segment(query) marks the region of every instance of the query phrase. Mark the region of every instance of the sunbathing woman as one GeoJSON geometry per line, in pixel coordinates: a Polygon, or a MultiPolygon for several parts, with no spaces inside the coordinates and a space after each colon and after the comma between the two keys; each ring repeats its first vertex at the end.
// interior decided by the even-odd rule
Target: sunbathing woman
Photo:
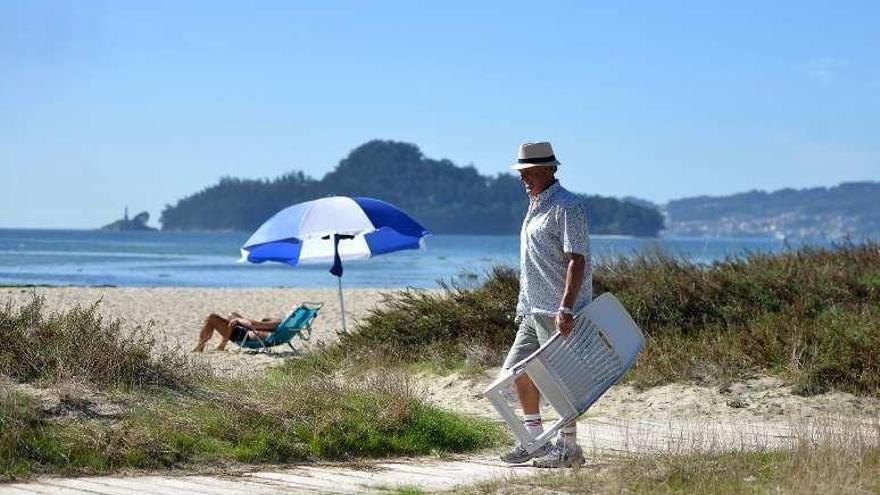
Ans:
{"type": "Polygon", "coordinates": [[[225,318],[217,314],[211,314],[207,317],[201,330],[198,342],[192,352],[203,352],[206,344],[212,337],[215,331],[220,334],[222,339],[216,348],[217,351],[225,351],[228,341],[239,342],[249,339],[254,339],[258,338],[264,340],[271,334],[282,321],[277,318],[265,318],[261,320],[248,319],[234,312],[225,318]]]}

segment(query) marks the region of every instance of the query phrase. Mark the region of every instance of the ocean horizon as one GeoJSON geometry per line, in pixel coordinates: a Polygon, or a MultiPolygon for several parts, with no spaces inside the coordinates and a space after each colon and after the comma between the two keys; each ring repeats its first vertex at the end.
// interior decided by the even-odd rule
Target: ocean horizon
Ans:
{"type": "MultiPolygon", "coordinates": [[[[329,263],[292,267],[275,263],[252,264],[239,262],[239,248],[251,234],[244,232],[116,232],[69,229],[8,229],[0,229],[0,286],[108,286],[131,287],[203,287],[226,288],[289,287],[318,288],[335,286],[335,278],[328,273],[329,263]]],[[[494,266],[519,266],[519,235],[433,235],[427,238],[425,249],[392,253],[361,261],[352,261],[344,264],[343,284],[347,287],[394,289],[405,288],[438,288],[441,281],[454,281],[461,284],[475,283],[494,266]]],[[[614,235],[592,235],[591,240],[592,261],[601,263],[617,257],[659,251],[701,263],[707,263],[752,252],[780,252],[792,245],[775,239],[644,238],[614,235]]]]}

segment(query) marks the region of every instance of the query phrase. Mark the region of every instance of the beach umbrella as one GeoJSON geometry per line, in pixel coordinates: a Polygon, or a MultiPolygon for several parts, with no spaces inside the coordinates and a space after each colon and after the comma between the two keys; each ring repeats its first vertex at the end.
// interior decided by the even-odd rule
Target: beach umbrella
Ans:
{"type": "Polygon", "coordinates": [[[280,262],[294,267],[301,264],[333,262],[329,272],[337,277],[343,332],[345,328],[344,304],[342,290],[343,261],[367,259],[374,256],[401,250],[418,249],[424,246],[424,238],[430,233],[404,212],[389,203],[372,198],[335,196],[295,204],[278,212],[266,221],[250,236],[241,249],[242,261],[261,263],[268,261],[280,262]]]}

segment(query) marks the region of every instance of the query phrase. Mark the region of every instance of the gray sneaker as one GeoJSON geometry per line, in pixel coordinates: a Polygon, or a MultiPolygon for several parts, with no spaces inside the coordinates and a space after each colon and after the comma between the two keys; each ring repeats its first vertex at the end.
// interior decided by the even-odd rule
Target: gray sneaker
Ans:
{"type": "Polygon", "coordinates": [[[533,465],[540,468],[560,468],[584,465],[585,461],[581,447],[576,444],[572,446],[562,446],[560,441],[558,444],[553,446],[547,454],[534,460],[533,465]]]}
{"type": "Polygon", "coordinates": [[[502,454],[500,457],[502,461],[512,464],[519,464],[524,463],[535,458],[547,455],[551,451],[552,447],[551,443],[549,442],[543,445],[533,452],[531,453],[527,452],[519,443],[511,450],[502,454]]]}

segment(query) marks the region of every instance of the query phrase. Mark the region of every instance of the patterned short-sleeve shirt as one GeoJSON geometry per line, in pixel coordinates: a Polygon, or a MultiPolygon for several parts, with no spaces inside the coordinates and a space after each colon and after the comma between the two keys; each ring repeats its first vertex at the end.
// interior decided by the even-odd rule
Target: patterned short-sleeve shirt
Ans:
{"type": "Polygon", "coordinates": [[[583,202],[575,195],[562,187],[557,181],[532,199],[521,230],[520,262],[520,289],[517,307],[517,315],[537,314],[544,315],[556,315],[563,297],[568,264],[566,253],[582,254],[586,261],[585,276],[576,302],[572,310],[577,313],[592,301],[592,278],[586,214],[583,202]]]}

